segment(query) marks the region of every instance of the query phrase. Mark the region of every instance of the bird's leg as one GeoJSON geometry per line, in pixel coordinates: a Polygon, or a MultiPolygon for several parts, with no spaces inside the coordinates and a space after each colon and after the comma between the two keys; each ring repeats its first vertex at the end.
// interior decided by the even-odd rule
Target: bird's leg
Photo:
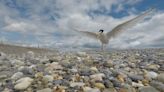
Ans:
{"type": "Polygon", "coordinates": [[[103,58],[105,57],[104,48],[105,44],[102,43],[101,50],[101,51],[103,58]]]}
{"type": "Polygon", "coordinates": [[[101,47],[101,51],[104,51],[104,44],[102,43],[101,47]]]}
{"type": "Polygon", "coordinates": [[[107,46],[105,43],[104,48],[105,51],[107,47],[107,46]]]}

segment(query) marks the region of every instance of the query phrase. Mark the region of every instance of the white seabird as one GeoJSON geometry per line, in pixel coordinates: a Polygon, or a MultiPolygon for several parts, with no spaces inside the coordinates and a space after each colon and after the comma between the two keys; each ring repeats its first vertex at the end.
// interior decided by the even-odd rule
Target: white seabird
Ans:
{"type": "Polygon", "coordinates": [[[100,41],[102,45],[101,46],[102,51],[104,47],[104,45],[107,45],[108,44],[110,39],[115,37],[120,33],[135,25],[139,22],[145,19],[146,16],[152,13],[155,9],[151,8],[153,9],[151,9],[140,15],[121,24],[117,25],[116,27],[112,29],[113,30],[106,33],[107,34],[103,33],[105,31],[101,29],[100,29],[98,33],[91,32],[87,31],[81,31],[77,29],[72,29],[75,30],[77,32],[79,32],[88,36],[89,37],[91,37],[100,41]]]}

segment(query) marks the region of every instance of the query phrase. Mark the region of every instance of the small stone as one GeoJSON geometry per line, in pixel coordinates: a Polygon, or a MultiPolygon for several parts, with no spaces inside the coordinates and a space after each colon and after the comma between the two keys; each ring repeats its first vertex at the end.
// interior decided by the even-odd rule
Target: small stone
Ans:
{"type": "Polygon", "coordinates": [[[23,90],[29,87],[33,81],[34,80],[28,77],[23,77],[25,78],[22,78],[17,81],[16,80],[16,85],[13,87],[17,90],[23,90]]]}
{"type": "Polygon", "coordinates": [[[144,79],[143,76],[139,75],[129,75],[129,76],[132,80],[133,81],[138,82],[139,80],[143,80],[144,79]]]}
{"type": "Polygon", "coordinates": [[[132,69],[129,67],[125,67],[124,70],[128,72],[132,69]]]}
{"type": "Polygon", "coordinates": [[[100,89],[105,89],[105,88],[104,84],[100,83],[96,83],[94,84],[95,86],[96,87],[100,89]]]}
{"type": "Polygon", "coordinates": [[[147,79],[143,79],[142,82],[142,83],[144,86],[148,86],[149,85],[149,81],[147,79]]]}
{"type": "Polygon", "coordinates": [[[0,60],[2,60],[7,59],[7,55],[5,53],[1,52],[0,53],[0,60]]]}
{"type": "Polygon", "coordinates": [[[66,68],[70,68],[69,69],[73,68],[74,64],[75,63],[73,63],[68,60],[63,60],[59,62],[60,64],[61,65],[66,68]]]}
{"type": "Polygon", "coordinates": [[[136,67],[136,64],[134,63],[129,63],[129,67],[134,68],[136,67]]]}
{"type": "Polygon", "coordinates": [[[67,92],[65,91],[66,87],[62,86],[55,86],[53,90],[53,92],[67,92]]]}
{"type": "Polygon", "coordinates": [[[23,73],[22,72],[18,72],[14,74],[11,78],[11,79],[16,80],[22,77],[23,77],[23,73]]]}
{"type": "Polygon", "coordinates": [[[75,68],[73,68],[69,70],[73,73],[77,73],[79,71],[75,68]]]}
{"type": "Polygon", "coordinates": [[[105,74],[101,73],[97,73],[99,74],[90,75],[90,78],[96,80],[102,81],[102,78],[105,77],[105,74]]]}
{"type": "Polygon", "coordinates": [[[121,83],[124,83],[124,77],[122,75],[118,75],[117,78],[121,83]]]}
{"type": "Polygon", "coordinates": [[[61,85],[63,81],[64,80],[53,80],[53,84],[56,85],[61,85]]]}
{"type": "Polygon", "coordinates": [[[91,69],[90,67],[91,71],[93,71],[97,72],[99,70],[95,67],[91,67],[91,69]]]}
{"type": "Polygon", "coordinates": [[[70,83],[71,88],[72,87],[77,87],[75,86],[81,87],[85,85],[85,83],[81,82],[73,82],[75,83],[70,83]]]}
{"type": "Polygon", "coordinates": [[[60,80],[62,81],[61,85],[65,86],[69,86],[70,82],[68,80],[62,79],[60,80]]]}
{"type": "Polygon", "coordinates": [[[14,67],[14,65],[20,66],[24,65],[24,62],[20,60],[15,59],[11,61],[11,63],[14,67]]]}
{"type": "Polygon", "coordinates": [[[146,68],[146,69],[151,70],[157,70],[161,67],[160,66],[155,64],[150,64],[152,65],[148,65],[146,68]]]}
{"type": "Polygon", "coordinates": [[[52,89],[48,88],[44,88],[46,89],[39,90],[36,92],[52,92],[52,89]]]}
{"type": "Polygon", "coordinates": [[[140,87],[139,90],[139,92],[160,92],[158,90],[153,87],[149,86],[143,86],[145,87],[140,87]]]}
{"type": "Polygon", "coordinates": [[[1,92],[13,92],[11,89],[7,88],[6,88],[1,92]]]}
{"type": "Polygon", "coordinates": [[[45,75],[43,78],[47,79],[50,83],[51,82],[54,80],[53,76],[49,75],[45,75]]]}
{"type": "Polygon", "coordinates": [[[160,71],[164,71],[164,64],[162,64],[159,69],[160,71]]]}
{"type": "Polygon", "coordinates": [[[83,91],[86,92],[102,92],[97,88],[85,87],[83,87],[83,91]]]}
{"type": "Polygon", "coordinates": [[[34,73],[34,72],[31,68],[22,66],[23,67],[21,67],[18,69],[20,73],[21,72],[25,75],[33,75],[34,73]]]}
{"type": "Polygon", "coordinates": [[[35,75],[36,78],[43,78],[43,72],[37,72],[35,75]]]}
{"type": "Polygon", "coordinates": [[[131,87],[133,86],[128,85],[124,85],[124,87],[119,89],[119,91],[117,92],[136,92],[135,88],[131,87]]]}
{"type": "Polygon", "coordinates": [[[141,83],[132,82],[132,86],[135,87],[140,87],[145,86],[141,83]]]}
{"type": "Polygon", "coordinates": [[[104,66],[109,68],[113,67],[113,61],[110,60],[106,62],[105,61],[104,66]]]}
{"type": "Polygon", "coordinates": [[[113,83],[111,81],[107,80],[105,80],[104,83],[105,87],[108,88],[113,87],[113,83]]]}
{"type": "Polygon", "coordinates": [[[7,75],[3,74],[5,75],[0,75],[0,80],[3,79],[7,78],[7,75]]]}
{"type": "Polygon", "coordinates": [[[5,85],[4,83],[1,87],[3,87],[4,84],[5,86],[6,88],[13,89],[14,88],[14,84],[12,80],[8,79],[6,80],[5,81],[5,85]]]}
{"type": "Polygon", "coordinates": [[[52,63],[47,65],[49,68],[58,70],[62,70],[63,68],[58,62],[54,62],[52,63]]]}
{"type": "Polygon", "coordinates": [[[151,84],[150,85],[162,92],[164,92],[164,84],[161,82],[153,81],[149,83],[151,84]]]}
{"type": "Polygon", "coordinates": [[[77,73],[77,75],[76,73],[73,79],[75,81],[81,81],[82,80],[81,76],[77,73]]]}
{"type": "MultiPolygon", "coordinates": [[[[36,65],[38,66],[32,66],[32,65],[28,68],[33,69],[34,69],[39,72],[43,72],[45,68],[45,65],[41,64],[36,65]]],[[[46,72],[48,72],[47,70],[46,72]]]]}
{"type": "Polygon", "coordinates": [[[109,87],[111,88],[105,89],[104,88],[103,92],[117,92],[115,88],[113,87],[109,87]]]}
{"type": "Polygon", "coordinates": [[[111,82],[112,82],[114,87],[121,87],[121,83],[116,79],[112,79],[111,82]]]}
{"type": "Polygon", "coordinates": [[[125,88],[120,88],[118,92],[127,92],[129,91],[125,88]]]}
{"type": "Polygon", "coordinates": [[[30,87],[26,89],[27,91],[28,92],[33,92],[33,89],[30,87]]]}
{"type": "Polygon", "coordinates": [[[147,78],[150,80],[153,79],[155,79],[158,75],[156,72],[150,71],[151,72],[147,72],[145,76],[147,78]]]}
{"type": "Polygon", "coordinates": [[[157,76],[157,80],[164,83],[164,73],[162,73],[157,76]]]}
{"type": "Polygon", "coordinates": [[[88,68],[84,69],[81,69],[80,71],[80,75],[83,76],[90,76],[91,74],[91,73],[90,69],[86,69],[88,68]]]}

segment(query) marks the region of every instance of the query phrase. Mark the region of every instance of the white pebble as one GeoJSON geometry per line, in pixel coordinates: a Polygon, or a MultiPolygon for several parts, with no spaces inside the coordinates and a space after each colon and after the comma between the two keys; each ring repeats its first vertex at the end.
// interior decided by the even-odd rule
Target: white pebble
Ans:
{"type": "Polygon", "coordinates": [[[23,90],[29,87],[33,81],[33,79],[29,77],[26,77],[22,78],[17,81],[16,80],[16,85],[13,87],[17,90],[23,90]]]}

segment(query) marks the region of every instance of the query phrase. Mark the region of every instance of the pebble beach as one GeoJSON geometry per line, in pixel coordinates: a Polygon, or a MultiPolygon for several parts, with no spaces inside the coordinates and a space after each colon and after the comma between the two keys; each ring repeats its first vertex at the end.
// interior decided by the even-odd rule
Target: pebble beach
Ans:
{"type": "Polygon", "coordinates": [[[139,49],[119,50],[107,51],[103,52],[89,51],[64,52],[56,51],[47,51],[37,52],[40,50],[28,49],[17,54],[16,52],[19,52],[20,49],[12,52],[6,52],[1,49],[0,52],[0,92],[164,92],[164,49],[139,49]]]}

